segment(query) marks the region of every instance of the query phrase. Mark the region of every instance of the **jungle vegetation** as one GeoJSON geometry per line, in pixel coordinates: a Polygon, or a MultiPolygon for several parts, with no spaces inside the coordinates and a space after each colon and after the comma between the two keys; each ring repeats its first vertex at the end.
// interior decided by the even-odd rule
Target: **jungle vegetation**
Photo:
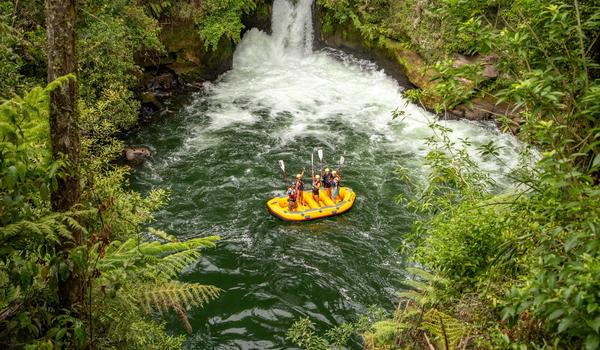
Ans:
{"type": "MultiPolygon", "coordinates": [[[[438,123],[430,124],[439,137],[430,139],[432,150],[425,160],[431,174],[425,183],[398,169],[408,191],[398,196],[399,205],[408,205],[423,217],[402,248],[418,268],[410,269],[412,278],[390,316],[377,309],[352,324],[344,324],[321,336],[305,318],[291,328],[289,338],[308,349],[338,348],[359,329],[367,347],[375,349],[554,348],[598,348],[600,344],[600,191],[598,187],[600,164],[600,67],[600,6],[595,0],[404,0],[316,0],[325,11],[324,30],[350,25],[375,46],[390,38],[419,53],[438,73],[435,91],[415,90],[406,93],[417,103],[426,93],[442,96],[437,109],[441,112],[473,97],[490,95],[512,105],[517,117],[497,116],[501,124],[518,126],[518,136],[539,150],[524,154],[520,167],[510,175],[516,184],[510,192],[499,192],[492,179],[477,167],[462,144],[453,144],[443,135],[448,131],[438,123]],[[482,65],[454,67],[451,58],[456,54],[491,58],[501,74],[493,81],[464,88],[464,81],[479,81],[482,65]]],[[[135,56],[163,50],[159,37],[161,19],[176,16],[193,20],[206,48],[216,49],[220,40],[240,41],[243,16],[251,15],[261,1],[243,0],[170,1],[2,0],[0,10],[0,348],[58,348],[173,349],[181,347],[184,337],[165,334],[162,315],[174,312],[188,331],[186,311],[218,297],[218,287],[179,282],[178,273],[199,258],[199,248],[214,247],[217,237],[199,237],[183,242],[160,230],[142,230],[168,197],[166,190],[156,190],[145,196],[128,189],[127,179],[130,168],[115,161],[124,149],[118,133],[136,124],[141,104],[134,93],[142,70],[135,56]]],[[[495,157],[499,149],[491,143],[480,150],[484,157],[495,157]]]]}
{"type": "MultiPolygon", "coordinates": [[[[524,154],[519,167],[510,174],[514,186],[501,192],[492,179],[479,169],[462,143],[452,143],[445,135],[449,130],[434,121],[430,126],[438,136],[428,140],[432,148],[425,161],[430,171],[426,182],[410,177],[403,168],[397,172],[408,187],[398,198],[399,204],[413,208],[421,217],[402,249],[414,264],[406,291],[399,296],[398,307],[387,316],[370,317],[371,322],[342,326],[321,335],[313,329],[309,319],[298,320],[290,330],[289,337],[305,349],[337,348],[340,337],[326,337],[351,328],[361,332],[365,346],[370,349],[597,349],[600,345],[600,200],[600,55],[600,5],[597,1],[409,0],[318,0],[325,9],[324,31],[338,27],[353,28],[376,47],[391,39],[417,52],[437,71],[436,84],[430,89],[408,91],[406,95],[418,103],[425,94],[436,94],[443,97],[436,109],[441,112],[473,97],[491,95],[500,102],[508,102],[515,117],[497,116],[501,125],[516,125],[518,136],[534,147],[524,154]],[[478,85],[483,67],[477,64],[457,67],[451,63],[456,53],[475,58],[492,57],[500,73],[497,79],[485,85],[478,85]]],[[[497,157],[499,149],[493,143],[479,149],[483,157],[497,157]]]]}
{"type": "MultiPolygon", "coordinates": [[[[180,319],[184,329],[191,333],[186,311],[218,297],[220,290],[214,286],[180,282],[178,276],[183,269],[198,260],[201,248],[214,247],[218,236],[201,236],[183,242],[162,231],[142,229],[152,218],[152,213],[163,205],[169,196],[166,190],[157,189],[144,196],[128,188],[129,167],[118,161],[124,145],[117,135],[137,122],[141,103],[135,94],[142,68],[136,64],[136,56],[164,50],[159,39],[160,24],[155,2],[143,2],[127,0],[107,1],[16,0],[0,2],[0,348],[53,349],[66,348],[137,349],[176,349],[182,346],[185,337],[165,334],[163,315],[174,314],[180,319]]],[[[198,20],[206,15],[207,8],[222,2],[186,3],[198,11],[198,20]]],[[[227,34],[237,40],[239,26],[235,35],[226,31],[206,34],[207,44],[227,34]]],[[[235,21],[240,22],[241,11],[235,21]]]]}

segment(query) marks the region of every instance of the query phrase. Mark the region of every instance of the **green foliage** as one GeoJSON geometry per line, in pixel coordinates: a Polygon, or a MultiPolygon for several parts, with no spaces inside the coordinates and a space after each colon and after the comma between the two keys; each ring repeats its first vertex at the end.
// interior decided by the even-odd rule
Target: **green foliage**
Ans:
{"type": "MultiPolygon", "coordinates": [[[[92,343],[102,344],[101,348],[179,348],[183,339],[164,334],[164,326],[156,323],[150,315],[174,310],[187,326],[186,310],[203,305],[218,295],[219,289],[215,287],[177,281],[180,271],[199,259],[199,248],[215,246],[216,237],[197,238],[182,242],[157,230],[150,230],[150,237],[140,236],[141,225],[151,219],[151,213],[163,204],[166,191],[152,191],[146,197],[124,189],[128,168],[110,163],[111,157],[101,158],[92,156],[82,164],[82,201],[70,211],[62,213],[52,212],[48,195],[69,165],[66,161],[52,159],[49,147],[48,93],[73,76],[66,76],[43,88],[35,88],[23,97],[16,97],[0,105],[0,165],[2,200],[0,207],[0,276],[0,346],[10,348],[20,347],[43,348],[83,348],[92,343]],[[85,283],[86,299],[74,310],[60,309],[58,282],[74,274],[85,283]],[[66,254],[59,254],[61,244],[71,240],[75,231],[87,245],[76,246],[66,254]]],[[[109,142],[107,154],[113,153],[109,142]]],[[[107,133],[114,132],[111,126],[107,133]]]]}
{"type": "Polygon", "coordinates": [[[336,24],[346,25],[349,24],[356,28],[364,39],[371,42],[377,43],[390,35],[388,20],[392,13],[391,8],[391,1],[385,0],[346,0],[342,1],[330,0],[318,0],[316,3],[326,9],[324,21],[323,30],[331,32],[336,24]]]}
{"type": "Polygon", "coordinates": [[[164,323],[157,322],[162,314],[175,312],[188,331],[187,309],[203,306],[221,291],[216,287],[178,281],[180,272],[199,259],[199,248],[215,246],[216,237],[197,238],[184,242],[157,230],[149,229],[148,235],[140,233],[143,225],[152,219],[152,212],[162,206],[168,196],[165,190],[153,190],[145,196],[127,189],[128,168],[113,161],[123,150],[123,143],[115,137],[116,133],[133,125],[137,119],[139,104],[134,95],[141,69],[135,64],[135,57],[143,52],[159,52],[163,49],[158,38],[158,21],[147,15],[142,4],[131,0],[79,2],[77,24],[80,101],[79,105],[81,118],[78,127],[82,135],[81,172],[82,199],[70,212],[52,213],[49,196],[70,164],[60,159],[52,159],[49,142],[48,93],[68,77],[62,78],[44,88],[35,87],[46,80],[44,12],[43,1],[0,1],[0,99],[9,98],[0,107],[0,348],[86,348],[90,346],[111,349],[176,349],[182,346],[184,337],[167,335],[164,323]],[[85,297],[72,311],[60,308],[58,283],[73,275],[84,284],[85,297]],[[75,232],[87,243],[70,249],[68,254],[59,254],[60,246],[71,239],[75,232]]]}
{"type": "Polygon", "coordinates": [[[302,318],[294,322],[294,323],[288,331],[287,338],[302,348],[308,350],[324,350],[329,348],[327,340],[315,334],[314,329],[314,325],[307,316],[306,318],[302,318]]]}
{"type": "Polygon", "coordinates": [[[55,254],[55,246],[72,237],[72,232],[89,232],[79,221],[95,213],[92,209],[76,208],[69,212],[55,213],[50,211],[49,194],[56,184],[57,178],[64,175],[65,162],[52,159],[49,149],[48,94],[73,76],[66,76],[43,88],[35,88],[23,97],[16,97],[0,105],[0,129],[1,133],[0,156],[0,186],[2,197],[0,208],[0,284],[4,292],[0,294],[0,343],[4,347],[12,347],[20,343],[40,347],[82,347],[86,341],[83,322],[66,312],[56,312],[53,308],[57,301],[56,286],[58,280],[66,277],[69,273],[69,261],[55,254]]]}
{"type": "Polygon", "coordinates": [[[44,83],[46,78],[45,55],[45,30],[37,24],[40,18],[40,7],[43,11],[43,1],[40,5],[33,1],[17,3],[13,1],[0,1],[0,101],[11,98],[22,93],[37,84],[44,83]]]}
{"type": "MultiPolygon", "coordinates": [[[[90,268],[90,273],[100,274],[93,284],[97,287],[90,292],[94,295],[90,308],[94,307],[101,311],[96,314],[98,323],[93,326],[100,332],[116,336],[101,338],[104,347],[113,348],[122,348],[145,341],[146,335],[141,328],[136,335],[127,327],[128,315],[137,310],[138,315],[143,314],[149,315],[155,313],[164,314],[170,311],[176,311],[184,324],[189,325],[185,312],[191,308],[200,307],[218,296],[220,290],[213,286],[180,282],[175,280],[183,269],[198,260],[200,254],[198,249],[215,246],[216,236],[197,238],[181,242],[159,230],[150,230],[150,235],[142,238],[130,238],[124,242],[114,241],[107,245],[99,243],[91,253],[91,261],[97,259],[97,264],[90,268]],[[118,312],[103,313],[107,310],[123,310],[128,310],[129,314],[124,315],[118,312]]],[[[160,334],[158,327],[156,334],[168,344],[177,344],[180,340],[160,334]]],[[[138,317],[141,324],[150,320],[138,317]]]]}
{"type": "MultiPolygon", "coordinates": [[[[431,289],[418,282],[410,284],[434,297],[428,303],[448,315],[459,315],[474,327],[477,342],[492,347],[506,344],[493,339],[500,333],[511,343],[539,346],[548,342],[565,347],[593,347],[598,333],[597,280],[599,256],[597,234],[600,211],[597,205],[600,193],[593,179],[593,169],[577,167],[566,149],[545,152],[541,161],[533,169],[525,159],[512,177],[520,184],[519,192],[493,193],[493,183],[470,161],[468,153],[457,151],[450,140],[442,136],[442,146],[435,147],[426,158],[426,164],[432,169],[424,186],[406,178],[415,188],[415,199],[409,204],[420,212],[432,215],[417,226],[413,256],[414,260],[449,282],[431,289]],[[501,320],[509,321],[507,328],[497,328],[501,320]]],[[[536,138],[543,141],[554,138],[562,129],[555,130],[555,123],[542,123],[536,138]]],[[[480,153],[491,158],[498,154],[497,147],[488,143],[481,146],[480,153]]],[[[442,134],[448,131],[438,128],[442,134]]]]}
{"type": "Polygon", "coordinates": [[[98,123],[105,129],[108,123],[112,126],[114,132],[131,126],[136,122],[140,105],[131,90],[136,86],[140,69],[135,62],[136,53],[142,51],[162,51],[162,45],[158,39],[159,25],[156,20],[146,15],[144,9],[135,2],[128,0],[87,2],[80,7],[81,23],[77,28],[78,42],[79,74],[82,83],[80,89],[82,108],[81,118],[83,134],[94,137],[98,123]]]}
{"type": "Polygon", "coordinates": [[[56,184],[56,180],[64,166],[64,162],[60,160],[52,160],[49,148],[50,133],[48,115],[48,93],[71,77],[64,77],[43,88],[35,88],[23,97],[16,96],[0,105],[0,130],[2,137],[0,141],[0,188],[3,204],[0,208],[0,223],[6,225],[39,214],[39,208],[43,207],[48,203],[50,191],[56,184]]]}
{"type": "Polygon", "coordinates": [[[240,41],[241,32],[244,27],[242,20],[242,16],[253,12],[257,6],[257,0],[210,0],[201,2],[201,15],[196,19],[196,23],[199,27],[199,33],[204,42],[205,48],[211,48],[216,51],[220,41],[223,37],[236,43],[240,41]]]}
{"type": "Polygon", "coordinates": [[[301,318],[295,321],[293,325],[288,329],[287,338],[301,348],[309,350],[343,349],[351,339],[355,332],[367,332],[373,330],[373,325],[383,320],[386,317],[385,310],[375,306],[371,306],[365,315],[361,316],[356,322],[350,323],[343,323],[326,331],[323,337],[319,335],[315,332],[315,326],[311,320],[307,317],[301,318]]]}
{"type": "MultiPolygon", "coordinates": [[[[378,44],[382,37],[402,42],[420,54],[437,72],[437,76],[422,90],[408,90],[407,99],[418,102],[434,95],[435,110],[441,113],[477,98],[489,98],[511,106],[510,115],[520,125],[520,138],[539,147],[542,159],[534,166],[531,158],[525,157],[510,176],[514,183],[514,189],[499,194],[497,186],[477,165],[467,150],[468,141],[453,143],[444,135],[449,131],[436,122],[430,125],[435,135],[427,140],[432,150],[424,160],[428,171],[426,182],[411,178],[402,168],[397,173],[413,190],[408,196],[397,200],[424,216],[402,250],[411,252],[415,262],[448,283],[428,285],[420,279],[409,283],[415,289],[406,293],[430,308],[468,324],[477,345],[492,348],[597,348],[600,341],[600,318],[598,312],[598,242],[598,181],[600,168],[598,115],[600,111],[600,68],[597,55],[600,24],[600,7],[593,1],[416,0],[398,1],[336,1],[322,0],[318,3],[325,8],[324,30],[356,28],[368,44],[378,44]],[[482,76],[484,64],[496,66],[500,74],[492,82],[482,76]],[[467,55],[467,64],[456,64],[455,54],[467,55]]],[[[421,333],[407,333],[404,329],[416,329],[422,322],[409,313],[401,322],[382,321],[378,333],[372,332],[373,346],[425,347],[421,333]],[[380,341],[395,332],[413,339],[411,344],[380,341]]],[[[496,145],[489,143],[478,148],[481,157],[497,158],[500,153],[496,145]]],[[[440,348],[439,337],[433,336],[432,344],[440,348]]],[[[497,116],[506,121],[509,117],[497,116]]]]}

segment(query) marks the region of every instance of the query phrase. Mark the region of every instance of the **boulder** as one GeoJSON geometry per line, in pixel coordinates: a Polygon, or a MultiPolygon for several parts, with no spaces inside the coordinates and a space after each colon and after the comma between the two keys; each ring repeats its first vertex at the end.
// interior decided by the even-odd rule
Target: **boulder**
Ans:
{"type": "Polygon", "coordinates": [[[142,147],[144,146],[140,147],[129,147],[125,149],[124,149],[123,153],[126,160],[131,163],[140,163],[142,162],[151,155],[151,150],[147,147],[142,147]]]}

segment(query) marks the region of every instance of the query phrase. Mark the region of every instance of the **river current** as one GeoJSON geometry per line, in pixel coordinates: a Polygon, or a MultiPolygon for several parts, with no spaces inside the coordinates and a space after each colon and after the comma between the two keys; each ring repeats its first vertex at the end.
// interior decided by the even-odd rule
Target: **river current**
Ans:
{"type": "MultiPolygon", "coordinates": [[[[180,105],[173,116],[156,121],[131,138],[130,142],[149,146],[154,155],[132,175],[132,186],[142,192],[158,187],[171,190],[170,203],[156,214],[156,221],[151,224],[183,239],[216,234],[222,237],[217,248],[204,251],[203,258],[184,272],[181,279],[215,285],[223,289],[222,295],[204,308],[189,312],[194,331],[185,345],[190,349],[279,349],[293,346],[284,337],[295,318],[309,316],[321,331],[346,321],[353,321],[371,305],[376,304],[392,311],[398,290],[403,290],[405,259],[396,251],[416,217],[393,199],[407,190],[393,172],[400,166],[410,169],[414,177],[423,176],[422,157],[429,152],[424,139],[432,134],[427,125],[435,116],[412,104],[406,104],[401,86],[373,63],[330,48],[313,51],[312,0],[274,0],[271,36],[254,28],[246,32],[234,55],[233,68],[180,105]],[[326,166],[336,166],[341,154],[345,157],[343,182],[358,194],[352,211],[338,217],[298,224],[283,222],[270,216],[266,209],[266,199],[283,193],[283,178],[276,162],[282,158],[292,174],[310,166],[310,155],[318,149],[324,149],[326,166]],[[406,118],[393,120],[391,112],[397,108],[405,112],[406,118]]],[[[451,140],[469,139],[473,145],[472,153],[482,167],[502,183],[504,174],[517,163],[520,144],[513,137],[499,132],[493,125],[461,121],[441,122],[452,130],[451,140]],[[486,159],[479,156],[474,148],[491,140],[501,147],[499,159],[486,159]]],[[[169,326],[174,333],[183,333],[174,317],[169,326]]]]}

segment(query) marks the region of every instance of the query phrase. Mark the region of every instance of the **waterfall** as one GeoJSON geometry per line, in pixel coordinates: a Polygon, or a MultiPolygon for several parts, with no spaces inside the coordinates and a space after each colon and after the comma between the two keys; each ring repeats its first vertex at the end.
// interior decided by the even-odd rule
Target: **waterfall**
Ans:
{"type": "Polygon", "coordinates": [[[297,55],[308,55],[312,53],[313,37],[312,8],[313,0],[300,0],[294,5],[288,0],[275,0],[273,6],[272,23],[273,39],[280,50],[297,55]]]}
{"type": "MultiPolygon", "coordinates": [[[[267,113],[277,126],[268,132],[279,139],[278,147],[284,148],[303,140],[302,147],[313,146],[316,140],[330,148],[347,147],[352,137],[344,128],[367,135],[372,148],[385,147],[387,153],[401,152],[417,158],[425,157],[431,148],[425,140],[434,135],[428,125],[437,117],[404,99],[401,86],[373,63],[331,48],[313,51],[313,29],[312,12],[313,0],[275,0],[272,9],[272,35],[255,28],[245,33],[234,54],[233,69],[225,74],[214,84],[205,84],[210,106],[207,113],[212,123],[201,128],[202,132],[227,128],[233,125],[253,125],[264,121],[262,114],[267,113]],[[399,108],[404,112],[404,118],[392,119],[392,111],[399,108]]],[[[503,175],[518,164],[520,146],[516,138],[501,133],[491,125],[462,121],[439,121],[453,131],[448,134],[453,143],[468,139],[471,144],[468,149],[472,157],[497,180],[505,179],[503,175]],[[482,156],[476,149],[491,140],[502,149],[501,161],[482,156]]],[[[427,172],[421,166],[415,166],[415,173],[427,172]]],[[[354,162],[364,162],[354,155],[354,162]]]]}
{"type": "MultiPolygon", "coordinates": [[[[143,134],[136,133],[136,143],[148,144],[155,153],[135,175],[134,184],[143,194],[157,187],[170,188],[171,200],[164,209],[156,213],[158,227],[165,228],[185,239],[218,232],[222,239],[218,249],[207,251],[204,259],[187,270],[185,280],[214,284],[227,290],[206,309],[192,311],[193,319],[202,325],[188,339],[188,347],[199,349],[270,349],[293,348],[284,335],[295,317],[308,315],[321,329],[352,320],[373,304],[390,305],[397,300],[397,291],[403,289],[404,259],[397,256],[396,250],[415,217],[406,207],[394,202],[398,195],[412,192],[396,174],[398,169],[406,169],[412,182],[425,179],[429,171],[422,161],[431,149],[428,139],[440,137],[427,126],[437,117],[404,99],[402,87],[375,64],[335,49],[312,50],[313,35],[310,0],[274,0],[271,35],[254,28],[247,31],[236,49],[232,69],[213,82],[204,82],[202,91],[173,117],[152,122],[143,134]],[[289,225],[270,217],[265,206],[267,199],[283,194],[284,185],[278,164],[283,159],[290,174],[310,169],[310,157],[318,148],[324,151],[324,166],[335,167],[340,156],[345,156],[343,184],[353,188],[358,196],[354,211],[331,220],[289,225]],[[395,108],[405,113],[403,118],[391,118],[395,108]]],[[[439,120],[440,124],[453,130],[446,135],[454,144],[469,139],[468,151],[476,162],[503,186],[511,186],[508,175],[517,164],[522,146],[514,136],[501,133],[492,124],[439,120]],[[484,156],[476,148],[492,141],[499,147],[497,157],[484,156]]]]}
{"type": "Polygon", "coordinates": [[[283,63],[295,59],[301,59],[311,55],[313,51],[313,36],[312,5],[314,0],[298,0],[295,4],[290,0],[275,0],[272,9],[272,36],[257,29],[252,29],[244,36],[244,40],[239,44],[234,57],[234,67],[254,66],[268,63],[274,64],[283,63]]]}

